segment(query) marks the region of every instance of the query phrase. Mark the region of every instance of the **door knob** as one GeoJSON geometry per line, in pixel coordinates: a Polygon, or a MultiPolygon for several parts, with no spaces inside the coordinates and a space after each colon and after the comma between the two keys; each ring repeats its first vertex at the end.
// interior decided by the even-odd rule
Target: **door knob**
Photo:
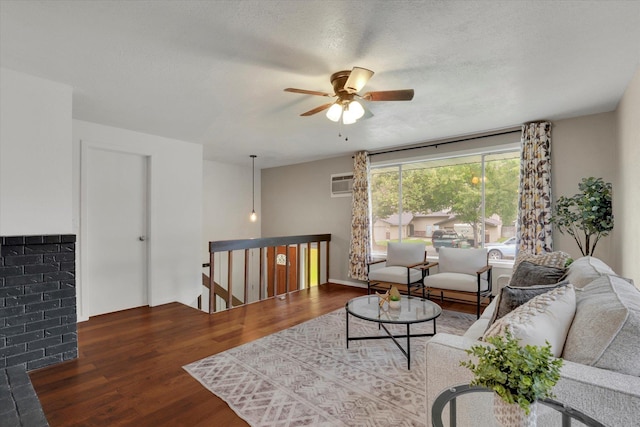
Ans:
{"type": "Polygon", "coordinates": [[[139,236],[139,241],[145,241],[146,239],[146,237],[144,236],[139,236]]]}

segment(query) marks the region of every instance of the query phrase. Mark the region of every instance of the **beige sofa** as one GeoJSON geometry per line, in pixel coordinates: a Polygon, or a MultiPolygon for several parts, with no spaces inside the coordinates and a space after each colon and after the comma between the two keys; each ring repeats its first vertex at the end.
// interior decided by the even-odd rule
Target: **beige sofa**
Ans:
{"type": "MultiPolygon", "coordinates": [[[[576,289],[576,310],[564,346],[562,356],[565,361],[561,371],[561,378],[554,390],[557,400],[590,416],[608,426],[616,427],[640,425],[640,292],[630,280],[618,276],[598,258],[584,257],[571,264],[566,278],[576,289]]],[[[426,376],[427,413],[430,425],[432,405],[439,392],[458,384],[470,383],[472,375],[468,369],[460,366],[460,361],[470,359],[465,350],[476,344],[487,328],[496,305],[495,299],[475,323],[461,336],[439,333],[429,341],[426,348],[427,368],[426,376]]],[[[479,393],[458,398],[458,426],[493,426],[491,411],[492,393],[479,393]]],[[[538,425],[543,426],[561,425],[559,414],[542,407],[538,425]]]]}

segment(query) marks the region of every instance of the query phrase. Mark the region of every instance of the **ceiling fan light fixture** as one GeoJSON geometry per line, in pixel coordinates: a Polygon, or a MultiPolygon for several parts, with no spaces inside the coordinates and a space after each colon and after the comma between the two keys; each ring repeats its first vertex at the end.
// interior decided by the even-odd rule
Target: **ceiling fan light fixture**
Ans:
{"type": "Polygon", "coordinates": [[[359,119],[364,116],[365,112],[365,111],[362,105],[357,101],[353,101],[349,103],[349,107],[348,108],[351,114],[354,116],[355,120],[359,119]]]}
{"type": "Polygon", "coordinates": [[[339,121],[343,111],[342,110],[342,106],[338,103],[334,103],[328,110],[326,114],[327,118],[332,121],[337,122],[339,121]]]}
{"type": "Polygon", "coordinates": [[[345,108],[342,117],[343,124],[347,125],[355,123],[357,119],[355,115],[351,112],[347,105],[345,108]]]}

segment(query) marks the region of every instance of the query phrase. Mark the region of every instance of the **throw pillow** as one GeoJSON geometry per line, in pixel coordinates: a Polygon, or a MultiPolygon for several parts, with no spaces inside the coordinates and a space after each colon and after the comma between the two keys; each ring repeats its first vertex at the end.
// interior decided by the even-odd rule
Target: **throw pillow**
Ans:
{"type": "Polygon", "coordinates": [[[557,287],[566,285],[570,282],[565,281],[548,285],[538,285],[521,287],[511,286],[509,285],[501,289],[498,302],[491,321],[490,324],[503,317],[507,314],[528,301],[537,296],[547,292],[557,287]]]}
{"type": "Polygon", "coordinates": [[[574,316],[576,307],[575,292],[572,285],[558,287],[533,298],[495,322],[484,335],[482,339],[492,336],[504,335],[508,329],[513,336],[519,339],[521,345],[528,345],[545,346],[547,340],[551,346],[552,355],[559,357],[562,353],[566,337],[574,316]]]}
{"type": "Polygon", "coordinates": [[[535,264],[528,261],[522,261],[515,269],[508,286],[524,287],[528,286],[553,284],[558,282],[565,274],[566,270],[564,268],[560,268],[535,264]]]}
{"type": "Polygon", "coordinates": [[[611,275],[604,275],[583,288],[578,294],[576,315],[567,337],[563,358],[574,362],[635,376],[640,376],[640,306],[640,291],[623,278],[611,275]]]}
{"type": "Polygon", "coordinates": [[[542,265],[559,268],[564,268],[568,259],[570,259],[570,255],[564,252],[560,251],[556,251],[552,252],[547,252],[535,255],[526,253],[518,253],[518,254],[513,267],[514,271],[521,262],[526,261],[531,262],[538,265],[542,265]]]}
{"type": "Polygon", "coordinates": [[[573,262],[568,269],[566,278],[577,288],[582,288],[603,275],[608,274],[615,274],[615,272],[606,264],[598,258],[587,256],[578,259],[573,262]]]}

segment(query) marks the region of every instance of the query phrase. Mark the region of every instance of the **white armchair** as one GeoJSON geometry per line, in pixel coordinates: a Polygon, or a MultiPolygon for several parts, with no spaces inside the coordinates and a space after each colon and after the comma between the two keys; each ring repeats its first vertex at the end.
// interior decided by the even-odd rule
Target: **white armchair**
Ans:
{"type": "Polygon", "coordinates": [[[481,302],[486,298],[493,299],[491,277],[492,268],[488,263],[487,249],[440,248],[438,262],[428,264],[428,268],[438,266],[438,273],[426,275],[423,281],[428,294],[432,291],[439,291],[442,300],[444,291],[449,291],[453,293],[472,294],[476,297],[477,311],[477,317],[480,317],[481,302]]]}
{"type": "Polygon", "coordinates": [[[426,257],[426,245],[422,243],[407,243],[389,242],[387,246],[387,258],[367,264],[368,272],[368,293],[370,294],[372,288],[390,287],[392,284],[406,285],[407,293],[411,294],[411,287],[423,287],[423,298],[425,295],[423,281],[426,271],[424,268],[426,257]]]}

